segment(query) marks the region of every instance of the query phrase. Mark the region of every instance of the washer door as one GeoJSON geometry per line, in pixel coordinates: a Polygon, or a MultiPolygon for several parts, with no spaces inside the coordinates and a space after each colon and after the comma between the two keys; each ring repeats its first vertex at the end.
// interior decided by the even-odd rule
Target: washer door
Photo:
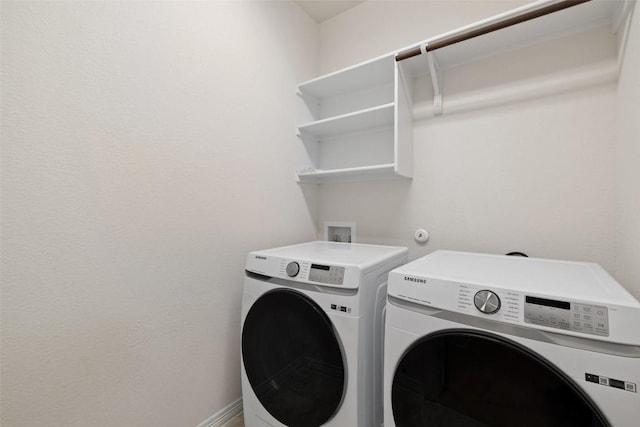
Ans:
{"type": "Polygon", "coordinates": [[[397,427],[414,426],[453,426],[457,427],[512,426],[526,427],[609,426],[604,416],[585,393],[566,375],[549,362],[522,345],[493,334],[469,330],[448,330],[426,336],[410,348],[401,359],[394,375],[391,394],[393,416],[397,427]]]}
{"type": "Polygon", "coordinates": [[[246,374],[251,387],[264,408],[276,419],[287,426],[319,426],[327,422],[337,411],[342,401],[346,383],[343,353],[336,333],[328,317],[317,304],[303,294],[289,290],[276,290],[265,294],[256,301],[247,314],[242,330],[242,356],[246,374]]]}

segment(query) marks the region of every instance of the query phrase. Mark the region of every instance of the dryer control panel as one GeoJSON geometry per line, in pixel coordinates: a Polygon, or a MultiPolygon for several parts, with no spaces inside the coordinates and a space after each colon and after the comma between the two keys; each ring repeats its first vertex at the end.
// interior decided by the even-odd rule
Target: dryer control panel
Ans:
{"type": "Polygon", "coordinates": [[[533,324],[596,335],[605,336],[609,336],[608,307],[589,304],[582,304],[566,301],[542,298],[531,296],[525,296],[524,313],[524,322],[533,324]]]}
{"type": "Polygon", "coordinates": [[[397,298],[435,310],[432,315],[437,317],[441,311],[455,312],[469,316],[567,335],[626,345],[640,346],[640,338],[634,325],[640,324],[640,304],[627,291],[596,264],[445,251],[438,251],[393,270],[389,275],[388,294],[390,298],[397,298]]]}
{"type": "Polygon", "coordinates": [[[522,319],[527,323],[552,328],[601,336],[609,336],[608,308],[604,306],[570,301],[544,298],[519,293],[511,291],[483,289],[469,284],[458,284],[458,308],[465,312],[470,312],[473,305],[478,313],[494,315],[496,320],[517,323],[522,319]]]}
{"type": "Polygon", "coordinates": [[[437,279],[423,279],[405,275],[393,277],[400,280],[391,280],[390,295],[422,305],[459,312],[470,315],[513,324],[525,323],[542,327],[605,337],[610,336],[610,310],[607,306],[569,300],[552,299],[511,290],[478,286],[474,284],[445,281],[437,279]],[[415,292],[426,289],[430,292],[415,292]]]}

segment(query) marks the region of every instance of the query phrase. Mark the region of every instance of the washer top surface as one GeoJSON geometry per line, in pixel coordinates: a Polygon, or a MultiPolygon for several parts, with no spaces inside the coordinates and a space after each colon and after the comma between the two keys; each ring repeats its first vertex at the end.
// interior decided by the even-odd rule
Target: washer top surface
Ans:
{"type": "Polygon", "coordinates": [[[551,297],[572,298],[579,297],[583,299],[640,307],[640,303],[605,271],[602,267],[594,263],[553,260],[500,255],[484,254],[439,250],[396,269],[397,273],[421,277],[471,283],[481,286],[496,287],[522,292],[533,292],[551,297]]]}
{"type": "Polygon", "coordinates": [[[306,243],[252,252],[251,254],[262,256],[330,264],[334,264],[354,267],[363,270],[380,264],[400,256],[404,256],[409,252],[407,248],[401,247],[348,243],[341,243],[322,241],[315,241],[306,243]]]}

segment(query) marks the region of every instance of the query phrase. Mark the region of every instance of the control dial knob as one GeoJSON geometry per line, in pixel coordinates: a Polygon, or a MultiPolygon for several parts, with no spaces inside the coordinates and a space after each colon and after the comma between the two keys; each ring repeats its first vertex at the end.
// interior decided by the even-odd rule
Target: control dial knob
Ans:
{"type": "Polygon", "coordinates": [[[474,304],[477,309],[483,313],[488,314],[493,314],[497,312],[501,307],[501,303],[500,299],[497,294],[489,290],[481,290],[476,293],[474,297],[474,304]]]}
{"type": "Polygon", "coordinates": [[[299,263],[294,261],[295,262],[290,262],[286,267],[286,272],[289,277],[294,277],[298,275],[300,268],[299,263]]]}

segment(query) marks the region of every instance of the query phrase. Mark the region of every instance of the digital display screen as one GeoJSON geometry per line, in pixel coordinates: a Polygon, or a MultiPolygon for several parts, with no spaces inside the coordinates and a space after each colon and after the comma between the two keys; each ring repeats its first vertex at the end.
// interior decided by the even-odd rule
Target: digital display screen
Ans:
{"type": "Polygon", "coordinates": [[[570,303],[563,301],[553,300],[542,298],[527,296],[525,298],[526,303],[534,304],[549,307],[557,308],[566,310],[570,310],[570,303]]]}
{"type": "Polygon", "coordinates": [[[311,267],[313,269],[323,270],[328,271],[330,270],[330,266],[321,265],[317,264],[312,264],[311,267]]]}

